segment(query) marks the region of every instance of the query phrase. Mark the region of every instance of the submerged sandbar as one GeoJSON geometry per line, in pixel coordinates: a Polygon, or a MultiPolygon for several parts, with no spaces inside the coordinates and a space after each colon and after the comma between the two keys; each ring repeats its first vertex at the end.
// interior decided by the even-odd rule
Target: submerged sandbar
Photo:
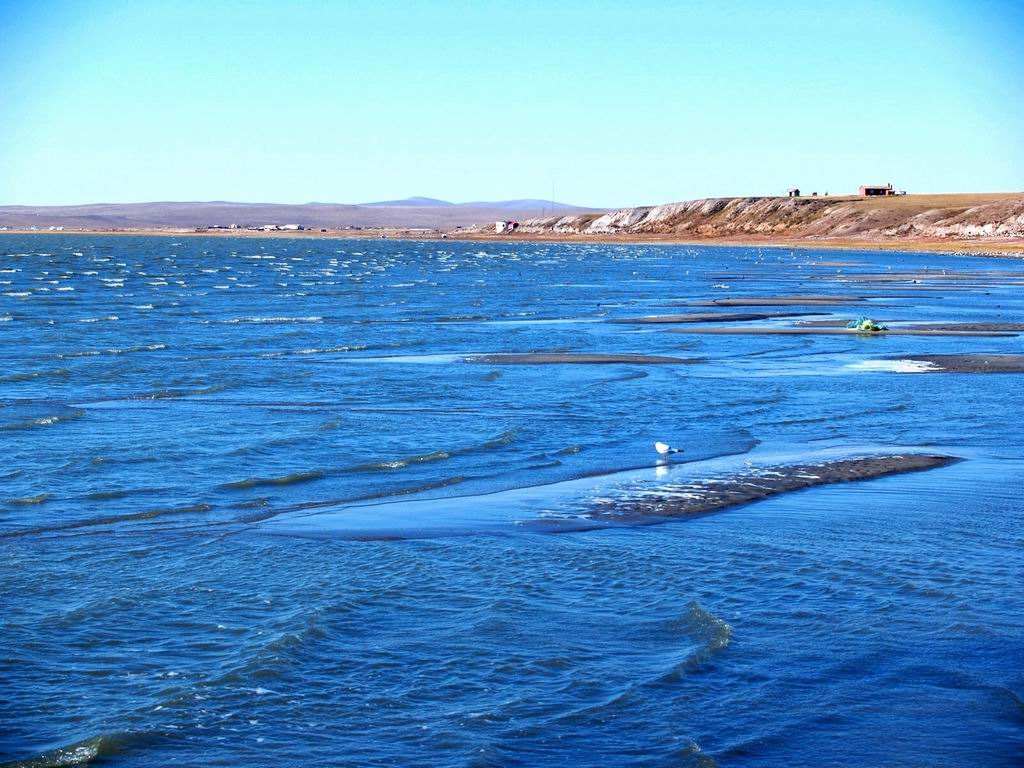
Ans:
{"type": "MultiPolygon", "coordinates": [[[[786,295],[782,296],[752,296],[728,298],[721,298],[705,301],[694,302],[692,306],[756,307],[763,306],[804,306],[849,304],[866,302],[868,297],[840,295],[786,295]]],[[[881,298],[892,298],[890,297],[877,297],[881,298]]]]}
{"type": "Polygon", "coordinates": [[[602,353],[580,353],[545,352],[541,353],[500,353],[470,356],[464,359],[468,362],[491,364],[532,365],[555,364],[614,364],[618,363],[637,364],[691,364],[702,362],[700,359],[625,353],[606,354],[602,353]]]}
{"type": "Polygon", "coordinates": [[[676,324],[718,322],[745,322],[766,320],[776,318],[787,318],[807,316],[821,313],[800,312],[790,313],[746,312],[748,313],[693,313],[654,315],[613,319],[609,322],[624,324],[676,324]]]}
{"type": "Polygon", "coordinates": [[[684,334],[737,335],[832,335],[869,337],[892,336],[993,337],[1013,337],[1019,334],[1013,331],[997,330],[968,330],[955,328],[909,327],[899,327],[876,331],[867,331],[842,327],[817,327],[809,326],[787,327],[710,327],[673,329],[669,332],[684,334]]]}
{"type": "MultiPolygon", "coordinates": [[[[1024,332],[1024,323],[1010,322],[986,322],[972,321],[970,322],[922,322],[906,323],[890,330],[908,331],[944,331],[1012,333],[1024,332]]],[[[794,323],[794,327],[803,328],[846,328],[848,323],[855,318],[834,318],[830,319],[801,320],[794,323]]],[[[875,319],[883,325],[897,321],[882,319],[875,319]]]]}

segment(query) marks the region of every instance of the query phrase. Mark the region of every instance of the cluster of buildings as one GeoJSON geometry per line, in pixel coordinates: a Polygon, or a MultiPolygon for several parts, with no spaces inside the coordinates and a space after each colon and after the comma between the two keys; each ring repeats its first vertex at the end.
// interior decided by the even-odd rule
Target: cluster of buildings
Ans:
{"type": "Polygon", "coordinates": [[[890,183],[884,186],[878,185],[863,185],[859,187],[859,196],[881,196],[906,195],[905,191],[898,192],[894,190],[893,185],[890,183]]]}
{"type": "MultiPolygon", "coordinates": [[[[896,190],[891,183],[884,185],[860,185],[858,192],[858,196],[865,197],[907,195],[906,191],[900,190],[896,190]]],[[[794,187],[787,190],[788,197],[802,197],[800,188],[794,187]]],[[[818,196],[818,192],[812,192],[810,196],[814,197],[818,196]]],[[[825,192],[825,196],[828,196],[828,192],[825,192]]]]}
{"type": "Polygon", "coordinates": [[[200,229],[206,230],[233,230],[244,229],[252,231],[302,231],[306,229],[303,225],[295,224],[270,224],[241,227],[237,224],[229,225],[211,225],[200,229]]]}

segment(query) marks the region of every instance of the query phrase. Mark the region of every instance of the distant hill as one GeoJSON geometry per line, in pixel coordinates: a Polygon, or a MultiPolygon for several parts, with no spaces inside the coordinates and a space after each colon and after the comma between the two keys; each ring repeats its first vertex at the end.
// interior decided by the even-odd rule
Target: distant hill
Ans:
{"type": "Polygon", "coordinates": [[[411,197],[400,200],[385,201],[359,204],[364,207],[442,207],[479,208],[491,210],[501,210],[538,213],[568,211],[595,211],[600,209],[587,208],[541,199],[520,199],[501,201],[477,201],[462,203],[458,203],[427,197],[411,197]]]}
{"type": "MultiPolygon", "coordinates": [[[[534,199],[521,199],[517,200],[462,203],[463,207],[480,207],[498,210],[508,210],[542,212],[561,212],[578,211],[579,207],[553,201],[534,199]]],[[[600,209],[589,209],[593,211],[600,209]]]]}
{"type": "Polygon", "coordinates": [[[369,228],[429,228],[446,230],[503,219],[523,219],[545,214],[584,214],[602,212],[596,209],[538,200],[516,200],[457,204],[426,197],[412,197],[407,199],[352,205],[325,203],[287,204],[243,203],[221,201],[195,202],[106,203],[69,206],[0,206],[0,226],[15,228],[62,226],[69,229],[122,229],[187,228],[237,225],[241,227],[294,224],[309,228],[339,229],[356,227],[369,228]]]}
{"type": "Polygon", "coordinates": [[[426,197],[410,197],[406,199],[376,202],[359,204],[364,207],[449,207],[456,204],[448,201],[426,197]]]}

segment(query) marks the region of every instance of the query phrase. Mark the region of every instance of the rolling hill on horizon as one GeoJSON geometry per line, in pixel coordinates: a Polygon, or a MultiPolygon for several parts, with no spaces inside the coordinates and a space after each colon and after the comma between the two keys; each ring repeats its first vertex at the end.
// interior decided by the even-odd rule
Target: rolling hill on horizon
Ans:
{"type": "Polygon", "coordinates": [[[61,226],[66,228],[123,229],[221,227],[235,225],[242,227],[295,224],[310,228],[424,228],[449,229],[501,219],[523,219],[546,214],[593,213],[605,210],[536,199],[457,203],[426,197],[411,197],[406,199],[356,204],[343,204],[314,202],[301,204],[247,203],[224,201],[171,201],[132,203],[100,203],[58,206],[36,206],[14,205],[0,206],[0,227],[19,228],[61,226]]]}

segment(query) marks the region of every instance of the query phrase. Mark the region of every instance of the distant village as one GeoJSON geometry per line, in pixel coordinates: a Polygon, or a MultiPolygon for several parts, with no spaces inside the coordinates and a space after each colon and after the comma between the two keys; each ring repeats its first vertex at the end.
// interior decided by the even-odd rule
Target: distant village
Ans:
{"type": "MultiPolygon", "coordinates": [[[[863,197],[877,197],[894,196],[898,195],[902,196],[908,193],[904,190],[896,190],[891,183],[884,185],[860,185],[858,192],[858,196],[863,197]]],[[[787,190],[788,197],[803,197],[800,188],[793,187],[787,190]]],[[[808,196],[812,197],[819,197],[818,192],[814,191],[808,196]]],[[[827,197],[830,194],[826,191],[823,196],[827,197]]]]}
{"type": "MultiPolygon", "coordinates": [[[[196,231],[240,230],[251,231],[303,231],[311,229],[299,224],[271,224],[248,226],[241,226],[237,224],[231,224],[229,225],[212,225],[196,228],[196,231]]],[[[348,227],[348,229],[361,229],[358,227],[348,227]]],[[[326,232],[326,229],[321,229],[322,232],[326,232]]]]}

